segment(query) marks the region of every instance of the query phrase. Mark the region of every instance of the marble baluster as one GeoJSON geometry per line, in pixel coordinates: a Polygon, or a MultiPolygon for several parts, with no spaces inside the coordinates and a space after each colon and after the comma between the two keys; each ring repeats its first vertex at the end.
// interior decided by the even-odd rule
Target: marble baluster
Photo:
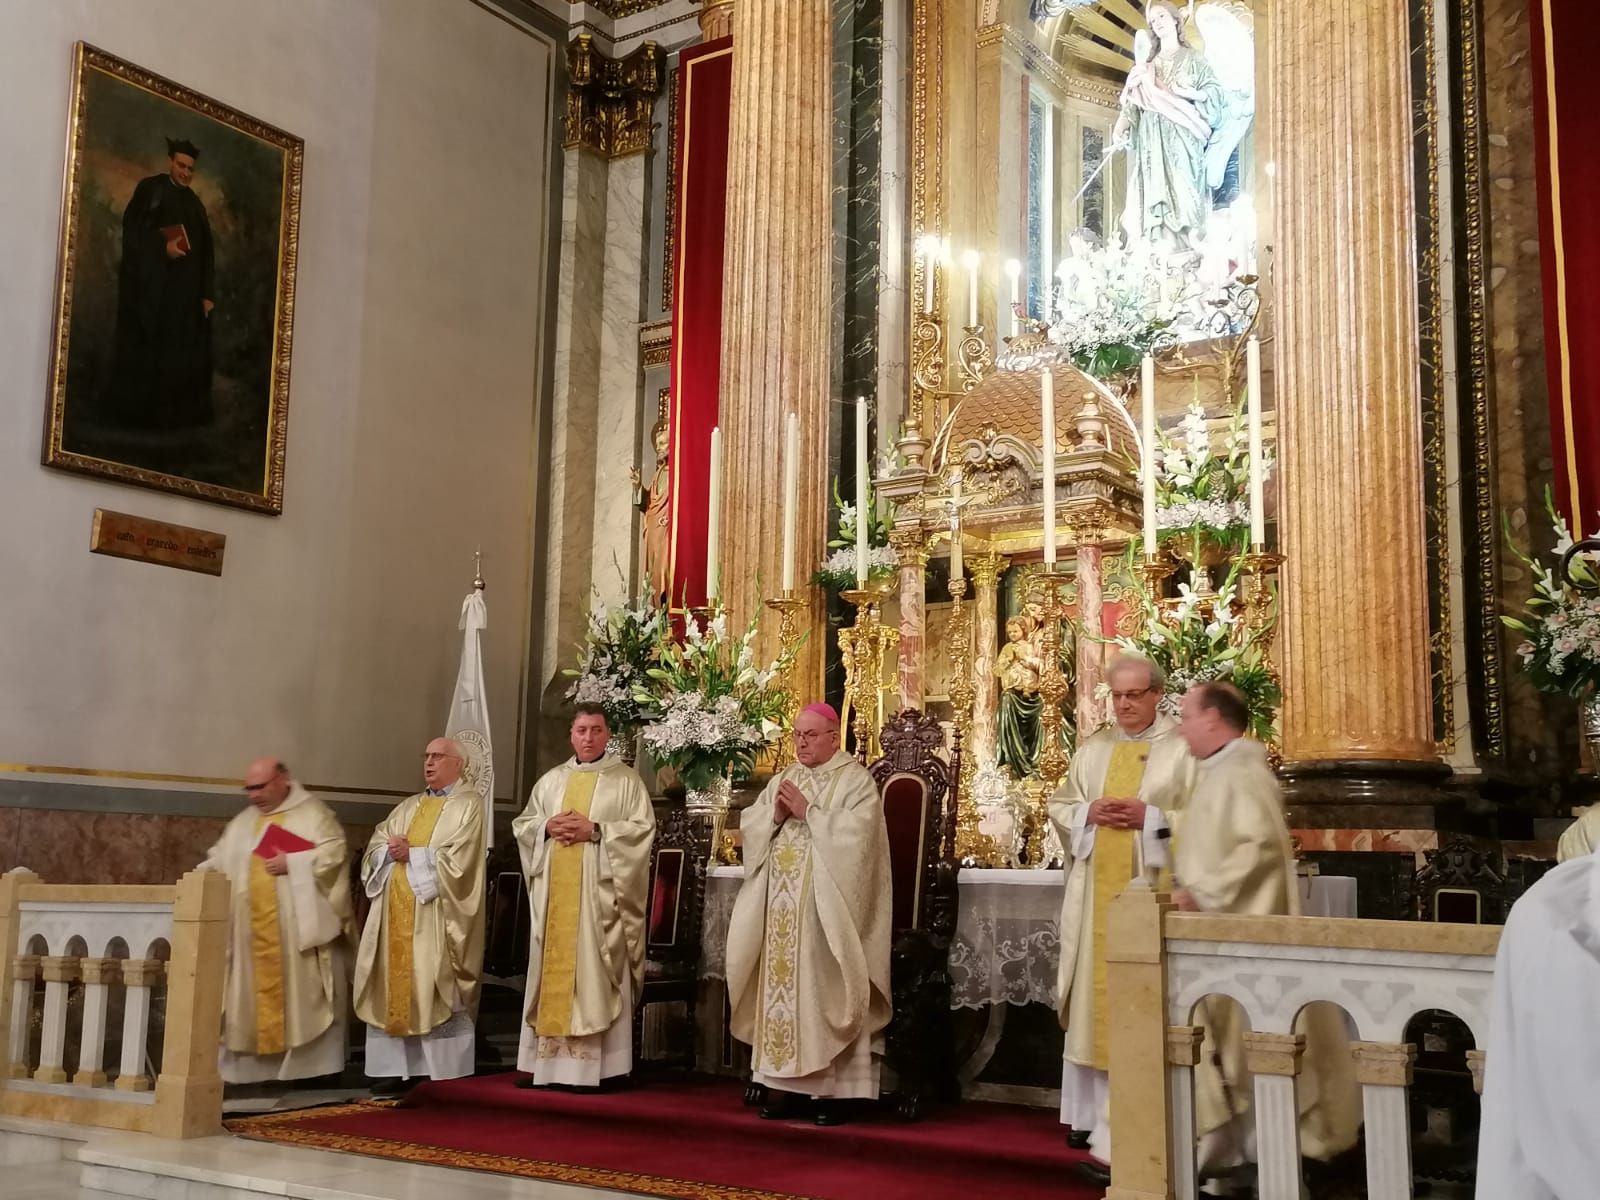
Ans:
{"type": "Polygon", "coordinates": [[[1167,1033],[1168,1094],[1172,1124],[1169,1132],[1173,1191],[1174,1200],[1196,1200],[1198,1193],[1198,1175],[1196,1149],[1194,1070],[1200,1059],[1204,1030],[1200,1025],[1168,1026],[1167,1033]]]}
{"type": "Polygon", "coordinates": [[[1101,642],[1103,605],[1103,549],[1098,543],[1080,542],[1076,549],[1078,610],[1080,627],[1076,648],[1076,725],[1079,741],[1098,729],[1104,720],[1104,705],[1095,694],[1104,677],[1105,645],[1101,642]]]}
{"type": "Polygon", "coordinates": [[[33,1074],[34,1081],[52,1084],[66,1083],[68,1077],[63,1068],[64,1058],[69,985],[79,979],[79,958],[75,956],[46,956],[40,959],[40,971],[46,983],[39,1068],[33,1074]]]}
{"type": "Polygon", "coordinates": [[[40,957],[36,955],[19,955],[13,961],[12,973],[12,1001],[10,1011],[10,1027],[8,1031],[7,1076],[16,1079],[27,1079],[31,1073],[28,1063],[29,1032],[31,1024],[35,986],[40,966],[40,957]]]}
{"type": "Polygon", "coordinates": [[[1411,1200],[1413,1193],[1411,1141],[1408,1095],[1416,1054],[1415,1045],[1357,1041],[1350,1044],[1358,1082],[1362,1085],[1368,1196],[1373,1200],[1411,1200]]]}
{"type": "Polygon", "coordinates": [[[1001,642],[998,624],[998,580],[1009,564],[1009,559],[993,552],[969,558],[967,564],[973,581],[974,645],[973,681],[975,692],[973,716],[972,751],[976,765],[980,767],[994,763],[997,753],[997,730],[1000,689],[994,670],[1001,642]]]}
{"type": "MultiPolygon", "coordinates": [[[[796,546],[801,563],[819,560],[826,538],[829,485],[832,229],[830,194],[833,156],[831,142],[833,6],[828,0],[788,0],[784,3],[733,4],[734,55],[732,68],[720,406],[724,450],[720,561],[724,598],[736,628],[752,618],[780,581],[783,480],[782,430],[788,412],[799,414],[801,452],[796,546]]],[[[826,643],[832,639],[813,588],[800,591],[812,604],[797,617],[806,636],[797,656],[793,684],[802,699],[820,696],[826,643]]],[[[777,653],[777,622],[764,624],[758,658],[777,653]]]]}
{"type": "Polygon", "coordinates": [[[1247,1032],[1243,1034],[1247,1068],[1254,1078],[1254,1099],[1258,1163],[1258,1190],[1263,1197],[1298,1197],[1301,1193],[1301,1167],[1296,1080],[1302,1067],[1305,1035],[1247,1032]]]}
{"type": "Polygon", "coordinates": [[[897,554],[899,565],[899,623],[900,635],[897,658],[900,708],[922,708],[925,696],[926,611],[925,607],[927,554],[920,528],[909,528],[891,533],[891,543],[897,554]]]}
{"type": "Polygon", "coordinates": [[[1348,0],[1341,4],[1306,6],[1267,24],[1267,91],[1273,98],[1267,153],[1276,162],[1275,253],[1270,269],[1275,296],[1274,385],[1279,429],[1278,513],[1283,567],[1283,751],[1296,817],[1304,824],[1348,825],[1365,814],[1351,807],[1381,792],[1389,823],[1430,828],[1443,774],[1434,742],[1420,411],[1418,305],[1408,11],[1390,0],[1348,0]],[[1322,821],[1313,812],[1319,803],[1331,806],[1322,821]]]}
{"type": "Polygon", "coordinates": [[[152,1079],[144,1073],[149,1033],[152,988],[164,978],[165,964],[154,959],[129,959],[121,962],[121,972],[124,985],[124,1016],[121,1067],[115,1086],[118,1091],[147,1092],[152,1086],[152,1079]]]}
{"type": "Polygon", "coordinates": [[[78,1069],[72,1082],[79,1086],[104,1087],[108,1080],[103,1068],[106,1040],[110,986],[121,981],[121,962],[112,958],[85,958],[79,963],[84,985],[84,1005],[78,1069]]]}
{"type": "Polygon", "coordinates": [[[1473,1081],[1475,1093],[1481,1096],[1483,1088],[1483,1073],[1485,1058],[1485,1051],[1474,1049],[1466,1052],[1466,1062],[1473,1081]]]}

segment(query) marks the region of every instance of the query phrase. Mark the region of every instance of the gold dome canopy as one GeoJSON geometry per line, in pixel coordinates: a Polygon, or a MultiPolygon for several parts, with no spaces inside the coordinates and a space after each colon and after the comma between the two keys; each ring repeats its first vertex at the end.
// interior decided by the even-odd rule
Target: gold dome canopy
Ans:
{"type": "MultiPolygon", "coordinates": [[[[1042,445],[1041,372],[992,371],[957,403],[935,439],[933,458],[936,472],[953,460],[963,458],[961,447],[971,444],[986,446],[1004,436],[1036,449],[1042,445]]],[[[1056,363],[1052,368],[1055,406],[1057,454],[1063,456],[1085,447],[1079,418],[1091,397],[1102,425],[1099,438],[1116,462],[1137,463],[1140,459],[1138,431],[1122,399],[1106,385],[1070,363],[1056,363]]]]}

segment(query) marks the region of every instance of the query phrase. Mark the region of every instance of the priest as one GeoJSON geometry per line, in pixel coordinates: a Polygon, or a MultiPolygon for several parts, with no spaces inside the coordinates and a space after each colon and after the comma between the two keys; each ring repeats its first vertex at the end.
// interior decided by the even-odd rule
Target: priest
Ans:
{"type": "Polygon", "coordinates": [[[401,1091],[419,1078],[448,1079],[471,1075],[474,1066],[475,1024],[484,949],[485,836],[483,806],[477,790],[461,778],[466,761],[464,747],[450,738],[435,738],[424,751],[425,790],[402,801],[374,831],[361,862],[365,893],[373,902],[360,943],[354,986],[355,1012],[367,1025],[366,1074],[400,1081],[377,1090],[401,1091]]]}
{"type": "Polygon", "coordinates": [[[1557,846],[1557,862],[1563,863],[1571,859],[1591,854],[1600,842],[1600,805],[1593,805],[1584,810],[1572,824],[1562,833],[1557,846]]]}
{"type": "Polygon", "coordinates": [[[564,1085],[589,1089],[632,1070],[632,1011],[643,980],[646,947],[645,926],[651,851],[657,824],[648,792],[635,770],[607,750],[611,734],[603,707],[580,702],[569,730],[574,757],[540,777],[523,812],[513,823],[528,890],[531,915],[530,951],[518,1067],[531,1076],[519,1086],[564,1085]]]}
{"type": "Polygon", "coordinates": [[[1050,801],[1049,814],[1069,861],[1060,925],[1061,945],[1057,984],[1058,1016],[1066,1032],[1062,1082],[1061,1121],[1072,1129],[1068,1142],[1108,1164],[1107,1079],[1109,1060],[1105,935],[1109,904],[1137,874],[1167,865],[1168,812],[1180,802],[1193,768],[1173,719],[1159,711],[1166,681],[1157,664],[1134,655],[1120,655],[1109,664],[1105,676],[1113,702],[1114,723],[1082,741],[1065,781],[1050,801]]]}
{"type": "Polygon", "coordinates": [[[295,781],[283,761],[268,756],[250,763],[243,782],[249,805],[231,820],[199,869],[225,873],[231,884],[230,922],[219,1071],[225,1083],[240,1084],[336,1077],[344,1068],[347,1049],[350,963],[355,931],[348,874],[349,849],[345,834],[330,808],[295,781]]]}
{"type": "MultiPolygon", "coordinates": [[[[1196,762],[1195,783],[1173,829],[1173,901],[1180,910],[1257,915],[1299,915],[1300,903],[1292,848],[1277,781],[1260,742],[1243,737],[1250,717],[1244,697],[1230,683],[1199,683],[1183,697],[1180,732],[1196,762]]],[[[1211,996],[1197,1007],[1194,1020],[1205,1030],[1194,1086],[1201,1175],[1221,1178],[1254,1159],[1254,1115],[1249,1111],[1253,1088],[1245,1063],[1242,1013],[1233,1003],[1211,996]]],[[[1361,1094],[1354,1075],[1347,1030],[1338,1008],[1315,1002],[1304,1009],[1294,1029],[1307,1037],[1297,1089],[1302,1154],[1323,1161],[1355,1145],[1361,1117],[1361,1094]]]]}
{"type": "Polygon", "coordinates": [[[727,947],[727,982],[733,1035],[752,1046],[752,1082],[768,1090],[761,1118],[781,1119],[799,1115],[799,1098],[812,1097],[815,1124],[836,1126],[846,1119],[840,1101],[878,1098],[883,1032],[891,1017],[890,960],[892,901],[888,837],[880,797],[869,773],[840,747],[840,722],[831,705],[813,704],[801,711],[794,724],[796,761],[774,778],[741,817],[745,876],[731,916],[727,947]]]}

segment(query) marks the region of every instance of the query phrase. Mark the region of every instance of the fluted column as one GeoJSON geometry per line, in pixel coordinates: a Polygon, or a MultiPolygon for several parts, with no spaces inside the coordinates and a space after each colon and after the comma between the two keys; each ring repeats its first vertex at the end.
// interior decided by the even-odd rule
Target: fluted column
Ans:
{"type": "Polygon", "coordinates": [[[999,685],[994,671],[999,647],[998,614],[998,580],[1010,562],[1007,558],[992,552],[967,560],[974,584],[974,645],[973,682],[975,689],[973,718],[972,753],[978,766],[994,764],[997,754],[997,718],[999,702],[999,685]]]}
{"type": "Polygon", "coordinates": [[[1367,1172],[1367,1193],[1370,1200],[1411,1200],[1413,1192],[1411,1140],[1408,1096],[1416,1054],[1415,1045],[1356,1041],[1351,1043],[1357,1081],[1362,1086],[1367,1172]]]}
{"type": "MultiPolygon", "coordinates": [[[[1279,536],[1284,554],[1284,676],[1283,749],[1295,804],[1385,800],[1391,820],[1431,825],[1432,779],[1442,775],[1433,741],[1419,380],[1418,308],[1408,13],[1390,0],[1350,0],[1272,14],[1269,37],[1270,94],[1275,97],[1270,141],[1275,160],[1276,395],[1280,429],[1279,536]]],[[[1350,823],[1332,814],[1307,823],[1350,823]]]]}
{"type": "Polygon", "coordinates": [[[110,986],[121,981],[121,962],[113,958],[84,958],[80,964],[84,989],[84,1005],[78,1069],[72,1081],[78,1086],[103,1087],[108,1081],[103,1067],[106,1038],[110,986]]]}
{"type": "Polygon", "coordinates": [[[1300,1195],[1301,1161],[1296,1084],[1303,1062],[1305,1035],[1247,1032],[1243,1034],[1247,1069],[1254,1077],[1254,1099],[1260,1195],[1291,1197],[1300,1195]]]}
{"type": "MultiPolygon", "coordinates": [[[[734,3],[734,44],[727,204],[720,415],[724,452],[720,560],[723,597],[736,622],[746,622],[781,584],[784,417],[791,410],[799,415],[801,449],[796,558],[810,570],[824,547],[829,490],[829,313],[832,252],[829,199],[832,168],[830,134],[832,7],[826,0],[788,0],[784,3],[734,3]]],[[[819,697],[827,632],[816,588],[801,592],[813,602],[800,627],[809,631],[796,664],[795,685],[802,700],[819,697]]],[[[763,630],[762,653],[777,653],[777,622],[767,621],[763,630]]]]}
{"type": "Polygon", "coordinates": [[[730,35],[733,31],[733,8],[734,0],[704,0],[699,19],[703,40],[708,41],[730,35]]]}
{"type": "Polygon", "coordinates": [[[908,528],[891,532],[891,544],[896,552],[899,565],[899,630],[898,661],[899,707],[922,709],[925,697],[926,585],[926,568],[928,556],[920,528],[908,528]]]}

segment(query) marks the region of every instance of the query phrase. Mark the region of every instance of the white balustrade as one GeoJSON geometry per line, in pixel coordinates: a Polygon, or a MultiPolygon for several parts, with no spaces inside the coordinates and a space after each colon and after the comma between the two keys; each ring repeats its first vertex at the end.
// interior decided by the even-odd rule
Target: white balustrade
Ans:
{"type": "MultiPolygon", "coordinates": [[[[1498,927],[1299,917],[1259,917],[1177,913],[1164,895],[1134,886],[1117,899],[1111,910],[1108,949],[1110,1002],[1120,1016],[1111,1038],[1112,1200],[1189,1199],[1197,1195],[1194,1068],[1199,1059],[1195,1007],[1210,997],[1228,997],[1240,1006],[1253,1109],[1259,1193],[1264,1200],[1296,1200],[1301,1194],[1301,1154],[1296,1087],[1306,1041],[1295,1025],[1307,1005],[1328,1001],[1344,1011],[1356,1079],[1362,1088],[1369,1196],[1374,1200],[1411,1200],[1412,1190],[1408,1092],[1416,1049],[1405,1042],[1408,1024],[1421,1012],[1443,1009],[1463,1022],[1480,1047],[1485,1042],[1498,927]]],[[[1481,1088],[1482,1051],[1466,1055],[1476,1085],[1481,1088]]]]}
{"type": "Polygon", "coordinates": [[[220,1124],[220,1081],[216,1075],[229,888],[221,875],[192,873],[172,887],[46,885],[26,871],[0,875],[0,1030],[4,1031],[6,1058],[0,1080],[0,1112],[179,1136],[214,1133],[220,1124]],[[120,984],[124,993],[120,1071],[112,1084],[105,1063],[111,988],[120,984]],[[166,1008],[171,1021],[161,1038],[162,1073],[153,1080],[148,1072],[154,990],[169,980],[166,1008]],[[72,984],[84,985],[77,1068],[68,1080],[66,1054],[71,1032],[68,1000],[72,984]],[[37,981],[43,978],[45,991],[38,1063],[28,1062],[37,981]]]}

